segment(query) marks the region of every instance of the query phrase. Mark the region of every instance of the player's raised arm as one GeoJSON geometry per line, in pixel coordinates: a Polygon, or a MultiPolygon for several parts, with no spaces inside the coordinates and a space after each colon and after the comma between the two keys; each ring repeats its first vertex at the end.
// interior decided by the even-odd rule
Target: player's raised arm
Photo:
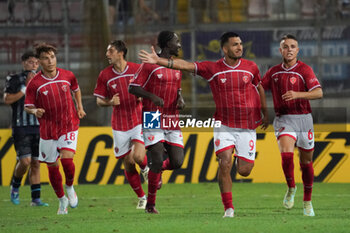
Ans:
{"type": "Polygon", "coordinates": [[[191,72],[195,72],[195,67],[194,63],[185,61],[186,60],[181,59],[177,59],[169,58],[170,59],[159,57],[156,53],[153,46],[151,48],[152,52],[150,53],[142,49],[139,53],[139,58],[143,61],[141,62],[147,63],[160,65],[169,68],[174,69],[191,72]]]}

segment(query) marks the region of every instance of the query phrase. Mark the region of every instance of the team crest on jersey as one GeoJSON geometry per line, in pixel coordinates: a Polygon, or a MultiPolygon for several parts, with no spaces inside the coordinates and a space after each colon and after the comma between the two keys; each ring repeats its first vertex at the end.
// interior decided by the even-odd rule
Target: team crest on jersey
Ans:
{"type": "Polygon", "coordinates": [[[179,80],[180,78],[180,74],[181,73],[177,72],[175,74],[176,79],[179,80]]]}
{"type": "Polygon", "coordinates": [[[227,79],[225,78],[221,78],[223,79],[220,79],[222,83],[225,83],[227,79]]]}
{"type": "Polygon", "coordinates": [[[115,152],[116,153],[120,152],[119,151],[118,147],[116,147],[114,148],[115,152]]]}
{"type": "Polygon", "coordinates": [[[68,88],[68,85],[64,85],[61,87],[64,92],[67,92],[68,88]]]}
{"type": "Polygon", "coordinates": [[[220,139],[218,139],[215,141],[215,145],[218,146],[220,145],[220,139]]]}
{"type": "Polygon", "coordinates": [[[112,87],[114,90],[117,86],[117,84],[113,84],[112,87]]]}
{"type": "Polygon", "coordinates": [[[149,141],[153,141],[154,139],[154,135],[149,135],[151,136],[148,136],[149,141]]]}
{"type": "Polygon", "coordinates": [[[291,77],[290,80],[291,84],[295,84],[296,80],[296,77],[291,77]]]}
{"type": "Polygon", "coordinates": [[[46,154],[42,152],[43,153],[41,153],[43,158],[45,159],[46,158],[46,154]]]}
{"type": "Polygon", "coordinates": [[[49,94],[48,93],[47,89],[46,91],[43,91],[44,96],[45,95],[49,94]]]}
{"type": "Polygon", "coordinates": [[[245,83],[248,83],[249,79],[249,77],[247,76],[243,76],[243,78],[242,78],[245,83]]]}
{"type": "Polygon", "coordinates": [[[157,74],[158,79],[161,79],[163,75],[164,74],[157,74]]]}
{"type": "Polygon", "coordinates": [[[278,78],[276,78],[275,77],[274,82],[277,82],[278,80],[278,78]]]}

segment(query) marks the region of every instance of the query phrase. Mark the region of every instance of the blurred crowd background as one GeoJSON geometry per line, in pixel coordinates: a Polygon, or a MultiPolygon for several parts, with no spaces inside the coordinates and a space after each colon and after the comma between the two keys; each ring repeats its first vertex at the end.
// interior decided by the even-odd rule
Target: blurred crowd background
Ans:
{"type": "MultiPolygon", "coordinates": [[[[279,51],[279,39],[283,34],[291,33],[297,36],[300,48],[299,59],[312,66],[323,87],[324,99],[313,102],[315,123],[345,123],[349,121],[350,74],[350,0],[0,0],[0,97],[3,94],[5,79],[8,74],[21,71],[21,54],[41,42],[51,43],[59,48],[58,67],[72,70],[77,77],[83,94],[83,103],[88,116],[80,124],[84,126],[98,126],[109,125],[111,109],[96,107],[95,99],[92,95],[99,72],[108,65],[105,56],[106,47],[111,40],[118,39],[126,41],[129,50],[127,60],[139,63],[138,54],[139,49],[150,49],[150,45],[156,45],[156,37],[161,30],[172,30],[180,35],[183,47],[180,56],[188,60],[218,60],[221,56],[219,38],[224,31],[234,31],[241,35],[245,50],[244,57],[257,62],[262,76],[271,66],[281,62],[279,51]]],[[[187,107],[183,114],[189,114],[193,117],[205,118],[210,117],[214,111],[214,104],[207,82],[190,74],[184,73],[182,86],[187,107]]],[[[11,109],[0,100],[0,128],[10,128],[11,109]]],[[[268,94],[268,104],[272,108],[272,101],[268,94]]],[[[271,120],[274,110],[270,109],[271,120]]]]}

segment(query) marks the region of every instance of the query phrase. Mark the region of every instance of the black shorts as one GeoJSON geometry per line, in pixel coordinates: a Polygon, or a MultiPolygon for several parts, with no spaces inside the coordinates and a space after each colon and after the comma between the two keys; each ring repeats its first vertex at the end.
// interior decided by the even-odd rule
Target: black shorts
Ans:
{"type": "Polygon", "coordinates": [[[40,135],[38,134],[14,134],[13,136],[14,140],[14,144],[17,155],[17,158],[20,159],[26,157],[38,158],[39,154],[39,147],[40,135]]]}

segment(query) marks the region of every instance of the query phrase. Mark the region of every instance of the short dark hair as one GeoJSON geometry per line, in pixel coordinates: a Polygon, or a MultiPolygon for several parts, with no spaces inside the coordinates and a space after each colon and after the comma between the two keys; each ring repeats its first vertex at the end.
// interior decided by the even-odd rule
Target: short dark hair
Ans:
{"type": "Polygon", "coordinates": [[[47,53],[51,51],[55,53],[53,54],[57,54],[57,48],[52,45],[44,43],[40,44],[35,47],[35,56],[38,58],[40,58],[41,53],[47,53]]]}
{"type": "Polygon", "coordinates": [[[298,41],[296,37],[297,36],[295,36],[291,34],[285,34],[287,35],[283,35],[280,40],[280,42],[283,40],[290,39],[294,39],[292,40],[298,41]]]}
{"type": "Polygon", "coordinates": [[[26,51],[26,52],[22,54],[21,59],[22,63],[23,62],[27,60],[32,57],[36,57],[33,51],[26,51]]]}
{"type": "Polygon", "coordinates": [[[234,37],[239,37],[239,35],[237,33],[233,32],[225,32],[225,33],[221,35],[220,40],[220,44],[222,49],[223,48],[224,44],[228,42],[229,38],[234,37]]]}
{"type": "Polygon", "coordinates": [[[162,49],[166,47],[167,47],[167,43],[175,36],[175,32],[171,31],[161,31],[158,36],[157,42],[158,40],[158,46],[162,49]]]}
{"type": "Polygon", "coordinates": [[[114,40],[110,42],[110,45],[115,47],[116,50],[120,52],[122,51],[124,53],[123,55],[124,59],[125,59],[127,52],[128,51],[126,46],[125,42],[124,42],[120,40],[114,40]]]}

